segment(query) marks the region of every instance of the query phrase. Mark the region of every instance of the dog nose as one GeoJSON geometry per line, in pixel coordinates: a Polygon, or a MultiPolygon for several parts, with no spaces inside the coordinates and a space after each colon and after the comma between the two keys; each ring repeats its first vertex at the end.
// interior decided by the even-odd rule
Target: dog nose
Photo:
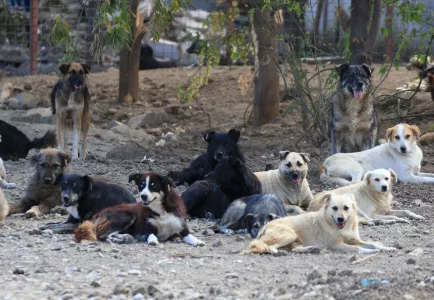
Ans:
{"type": "Polygon", "coordinates": [[[292,178],[296,178],[294,179],[298,178],[298,174],[296,173],[292,173],[292,178]]]}
{"type": "Polygon", "coordinates": [[[223,153],[221,152],[217,152],[216,155],[216,159],[219,160],[223,158],[223,153]]]}
{"type": "Polygon", "coordinates": [[[400,149],[402,153],[406,153],[406,147],[400,147],[400,149]]]}
{"type": "Polygon", "coordinates": [[[344,222],[344,218],[343,217],[339,217],[338,216],[337,221],[340,223],[344,222]]]}
{"type": "Polygon", "coordinates": [[[44,181],[45,184],[50,184],[51,183],[51,179],[49,178],[45,178],[44,181]]]}
{"type": "Polygon", "coordinates": [[[70,203],[69,202],[69,196],[63,196],[63,202],[66,204],[70,203]]]}
{"type": "Polygon", "coordinates": [[[387,186],[383,185],[382,187],[382,191],[385,191],[383,192],[387,191],[387,186]]]}
{"type": "Polygon", "coordinates": [[[357,82],[357,87],[360,89],[364,88],[363,87],[363,83],[361,82],[357,82]]]}
{"type": "Polygon", "coordinates": [[[148,195],[142,194],[141,196],[141,200],[146,201],[148,197],[146,196],[148,195]]]}

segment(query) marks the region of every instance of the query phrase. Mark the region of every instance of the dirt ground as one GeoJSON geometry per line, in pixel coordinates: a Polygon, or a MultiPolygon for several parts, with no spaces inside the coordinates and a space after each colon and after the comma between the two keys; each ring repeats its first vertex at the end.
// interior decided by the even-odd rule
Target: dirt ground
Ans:
{"type": "MultiPolygon", "coordinates": [[[[207,243],[205,247],[194,248],[182,243],[170,242],[154,247],[140,243],[117,245],[99,242],[76,244],[71,235],[58,235],[36,229],[47,222],[61,221],[67,217],[56,212],[37,220],[30,220],[18,215],[9,217],[0,228],[0,298],[6,299],[247,299],[434,299],[434,185],[399,184],[394,191],[396,208],[408,209],[425,217],[425,220],[402,224],[360,228],[362,238],[398,248],[397,252],[380,254],[356,264],[350,263],[356,258],[352,254],[328,252],[324,254],[297,254],[282,252],[277,255],[249,256],[239,254],[251,240],[249,236],[242,234],[227,236],[215,234],[208,229],[214,222],[203,220],[191,220],[188,224],[195,235],[207,243]],[[361,285],[364,279],[378,281],[366,286],[361,285]]],[[[176,97],[177,90],[195,70],[184,69],[143,71],[140,75],[141,97],[139,102],[123,106],[116,104],[118,72],[111,68],[108,72],[91,74],[90,81],[93,105],[93,126],[90,132],[88,161],[73,161],[69,171],[85,174],[102,175],[126,182],[130,173],[152,170],[166,174],[170,170],[179,170],[206,147],[199,133],[207,129],[208,119],[195,103],[181,105],[181,111],[171,122],[144,131],[160,138],[162,133],[185,131],[161,148],[152,143],[131,142],[128,137],[103,129],[110,120],[125,122],[131,117],[149,111],[159,110],[168,105],[180,105],[176,97]],[[140,163],[144,155],[155,161],[140,163]]],[[[227,130],[233,127],[243,130],[240,146],[245,154],[248,166],[255,171],[263,170],[268,162],[276,165],[278,152],[285,149],[311,153],[309,180],[312,189],[317,192],[325,188],[319,181],[317,173],[319,165],[330,153],[328,146],[317,148],[303,140],[294,148],[302,132],[298,110],[258,129],[243,126],[243,114],[250,101],[250,95],[243,96],[237,83],[240,75],[249,69],[220,67],[213,71],[209,85],[201,90],[199,102],[211,116],[212,126],[218,130],[227,130]]],[[[19,189],[4,191],[11,204],[22,197],[32,171],[28,159],[15,162],[5,162],[10,182],[18,183],[19,189]]],[[[15,85],[31,84],[33,93],[47,99],[56,79],[55,75],[11,78],[15,85]]],[[[402,68],[398,71],[393,70],[382,88],[392,90],[414,76],[402,68]]],[[[40,136],[48,129],[54,129],[54,125],[11,122],[30,137],[40,136]]],[[[434,173],[434,150],[432,145],[424,147],[423,171],[434,173]]],[[[23,113],[22,111],[0,110],[0,118],[7,121],[23,113]]],[[[425,131],[434,123],[432,120],[411,120],[425,131]]],[[[380,136],[394,122],[382,122],[380,136]]],[[[136,195],[138,190],[132,185],[127,186],[136,195]]],[[[291,102],[281,103],[283,112],[291,102]]],[[[420,96],[430,102],[428,92],[420,96]]]]}

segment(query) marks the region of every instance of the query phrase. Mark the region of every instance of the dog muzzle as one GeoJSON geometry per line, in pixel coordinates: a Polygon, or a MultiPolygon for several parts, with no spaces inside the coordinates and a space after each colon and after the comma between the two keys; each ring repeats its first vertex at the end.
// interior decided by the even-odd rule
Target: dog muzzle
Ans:
{"type": "Polygon", "coordinates": [[[82,87],[82,84],[80,83],[76,83],[74,86],[75,91],[80,91],[82,87]]]}

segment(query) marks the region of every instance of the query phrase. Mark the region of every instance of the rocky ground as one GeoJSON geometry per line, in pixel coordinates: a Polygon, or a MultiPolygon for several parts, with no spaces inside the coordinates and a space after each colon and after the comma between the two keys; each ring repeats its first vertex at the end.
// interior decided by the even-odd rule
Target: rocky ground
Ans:
{"type": "MultiPolygon", "coordinates": [[[[71,235],[54,235],[49,232],[39,232],[38,227],[46,223],[66,219],[59,208],[41,219],[27,219],[19,215],[8,218],[0,229],[0,298],[8,299],[213,299],[432,299],[434,294],[434,200],[433,196],[434,186],[399,183],[395,190],[395,207],[409,210],[424,216],[425,220],[402,224],[372,227],[363,226],[360,230],[362,238],[399,248],[395,253],[381,253],[364,261],[352,263],[362,257],[344,253],[304,254],[281,253],[277,255],[247,256],[239,253],[249,244],[250,237],[242,234],[231,236],[218,235],[209,230],[213,221],[191,220],[188,224],[195,235],[207,243],[205,247],[193,248],[183,243],[171,242],[155,247],[138,243],[123,245],[103,243],[75,243],[71,235]]],[[[88,160],[73,162],[69,169],[74,172],[107,176],[126,183],[129,173],[153,170],[163,174],[183,167],[206,147],[199,133],[207,129],[208,119],[196,103],[181,104],[176,97],[176,90],[195,70],[184,69],[149,71],[140,73],[141,97],[139,102],[122,106],[115,103],[117,88],[117,71],[112,69],[106,72],[91,74],[90,81],[93,104],[93,125],[90,132],[88,160]]],[[[208,86],[202,89],[199,103],[211,116],[212,126],[218,130],[225,130],[236,127],[242,130],[240,146],[246,155],[247,163],[254,171],[263,170],[268,163],[276,164],[278,151],[286,149],[311,153],[309,181],[313,190],[318,192],[325,188],[319,181],[317,173],[319,165],[330,154],[327,145],[318,148],[303,140],[295,147],[302,131],[297,108],[289,116],[257,129],[243,126],[243,114],[250,100],[250,94],[242,95],[237,81],[247,68],[230,69],[221,67],[214,71],[208,86]]],[[[12,78],[13,84],[29,94],[23,98],[3,103],[0,119],[11,122],[30,137],[41,136],[47,129],[54,129],[48,107],[49,92],[57,79],[53,74],[44,76],[12,78]]],[[[31,173],[29,159],[5,163],[10,181],[19,184],[19,189],[4,191],[10,202],[18,201],[22,196],[31,173]]],[[[389,91],[414,76],[401,69],[393,72],[382,87],[389,91]]],[[[432,145],[424,148],[424,172],[434,172],[434,150],[432,145]]],[[[418,95],[417,100],[432,111],[434,106],[428,93],[418,95]]],[[[425,131],[432,128],[432,120],[411,120],[425,131]]],[[[382,122],[380,134],[395,121],[382,122]]],[[[293,102],[287,101],[281,104],[283,112],[293,102]]],[[[134,193],[138,193],[134,185],[126,185],[134,193]]],[[[406,109],[415,109],[410,105],[406,109]]]]}

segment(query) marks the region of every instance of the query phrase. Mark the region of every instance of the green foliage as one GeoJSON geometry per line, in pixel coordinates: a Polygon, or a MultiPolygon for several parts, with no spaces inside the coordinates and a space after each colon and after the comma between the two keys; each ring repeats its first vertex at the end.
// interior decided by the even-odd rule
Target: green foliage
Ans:
{"type": "Polygon", "coordinates": [[[99,7],[99,16],[97,20],[97,26],[106,29],[104,46],[110,46],[116,50],[121,50],[126,45],[130,45],[132,41],[132,37],[131,28],[133,19],[130,10],[130,0],[116,0],[118,1],[105,0],[99,7]]]}

